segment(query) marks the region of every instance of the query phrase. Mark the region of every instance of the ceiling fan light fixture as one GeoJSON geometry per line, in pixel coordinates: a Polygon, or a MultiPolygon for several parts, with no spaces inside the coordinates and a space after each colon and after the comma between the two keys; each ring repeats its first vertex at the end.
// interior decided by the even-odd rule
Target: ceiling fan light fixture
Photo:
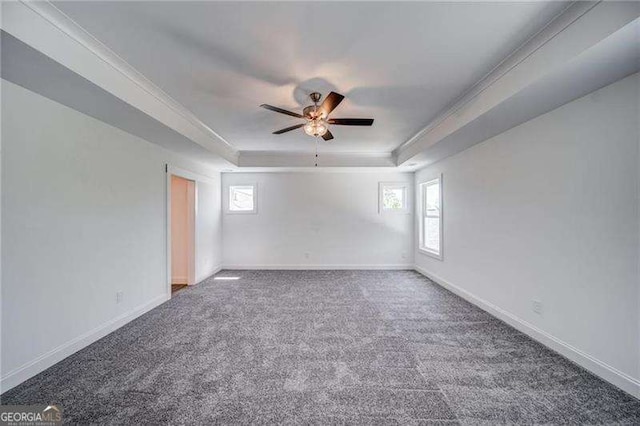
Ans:
{"type": "Polygon", "coordinates": [[[305,133],[308,135],[316,137],[320,137],[326,134],[328,130],[329,126],[328,122],[321,118],[314,118],[316,119],[311,119],[305,124],[303,128],[305,133]]]}

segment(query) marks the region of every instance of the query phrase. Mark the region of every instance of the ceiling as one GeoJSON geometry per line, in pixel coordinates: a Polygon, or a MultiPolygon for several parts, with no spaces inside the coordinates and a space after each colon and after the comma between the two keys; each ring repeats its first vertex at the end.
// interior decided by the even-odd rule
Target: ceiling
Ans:
{"type": "Polygon", "coordinates": [[[567,2],[425,3],[372,3],[126,2],[54,2],[57,7],[191,112],[239,151],[279,151],[296,152],[314,150],[314,141],[300,130],[277,136],[270,132],[296,123],[297,119],[258,108],[259,104],[266,103],[296,111],[309,103],[306,97],[312,90],[325,94],[332,90],[345,94],[346,98],[332,117],[370,117],[376,120],[371,128],[332,127],[335,140],[323,143],[324,151],[362,153],[389,153],[414,136],[511,53],[567,7],[567,2]]]}

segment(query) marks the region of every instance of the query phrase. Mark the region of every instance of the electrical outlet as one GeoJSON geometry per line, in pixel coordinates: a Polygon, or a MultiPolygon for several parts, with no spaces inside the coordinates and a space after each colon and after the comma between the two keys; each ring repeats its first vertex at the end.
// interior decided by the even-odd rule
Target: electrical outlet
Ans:
{"type": "Polygon", "coordinates": [[[116,294],[116,303],[121,303],[124,299],[124,292],[122,291],[118,291],[116,294]]]}
{"type": "Polygon", "coordinates": [[[532,303],[532,308],[533,312],[539,315],[542,315],[543,307],[543,305],[541,301],[537,300],[533,300],[532,303]]]}
{"type": "Polygon", "coordinates": [[[401,254],[401,258],[404,259],[408,258],[407,257],[407,253],[406,252],[402,252],[401,254]]]}
{"type": "Polygon", "coordinates": [[[308,259],[310,258],[310,254],[309,252],[305,252],[304,255],[305,258],[308,259]]]}

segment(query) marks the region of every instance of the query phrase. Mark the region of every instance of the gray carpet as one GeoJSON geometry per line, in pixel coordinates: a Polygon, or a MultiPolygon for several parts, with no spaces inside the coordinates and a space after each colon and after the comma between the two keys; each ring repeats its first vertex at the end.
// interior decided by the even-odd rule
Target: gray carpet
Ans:
{"type": "Polygon", "coordinates": [[[600,380],[465,301],[411,271],[224,271],[218,276],[240,276],[239,281],[207,281],[179,293],[168,302],[1,396],[2,404],[57,403],[63,407],[66,421],[73,423],[150,424],[280,423],[293,424],[534,424],[640,424],[640,402],[600,380]]]}

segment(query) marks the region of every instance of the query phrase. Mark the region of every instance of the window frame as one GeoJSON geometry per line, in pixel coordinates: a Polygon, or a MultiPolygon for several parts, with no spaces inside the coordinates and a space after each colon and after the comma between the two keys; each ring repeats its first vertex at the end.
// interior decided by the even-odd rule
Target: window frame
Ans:
{"type": "Polygon", "coordinates": [[[410,212],[409,187],[409,183],[405,182],[379,182],[378,195],[378,208],[379,214],[406,214],[410,212]],[[390,209],[384,207],[384,192],[385,188],[401,188],[403,191],[403,207],[399,209],[390,209]]]}
{"type": "Polygon", "coordinates": [[[420,201],[419,224],[419,241],[418,248],[420,252],[424,254],[439,260],[443,260],[443,194],[443,177],[441,173],[439,176],[419,184],[419,197],[420,201]],[[429,218],[426,212],[427,210],[427,188],[435,184],[439,185],[439,202],[440,210],[438,218],[439,218],[439,250],[438,252],[425,246],[425,219],[429,218]]]}
{"type": "Polygon", "coordinates": [[[235,183],[226,185],[225,204],[225,214],[257,214],[258,210],[258,187],[257,183],[235,183]],[[230,198],[232,193],[232,187],[252,187],[253,191],[253,210],[231,210],[231,202],[230,198]]]}

